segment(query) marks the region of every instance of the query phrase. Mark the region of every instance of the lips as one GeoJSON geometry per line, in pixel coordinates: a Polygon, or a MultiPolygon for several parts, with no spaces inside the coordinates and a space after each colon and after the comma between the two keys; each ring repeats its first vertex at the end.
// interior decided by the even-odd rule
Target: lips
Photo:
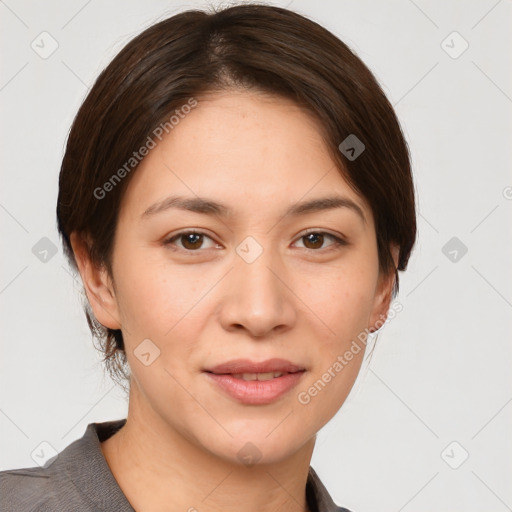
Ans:
{"type": "Polygon", "coordinates": [[[305,368],[282,359],[272,359],[258,363],[248,360],[237,359],[205,370],[205,374],[215,387],[241,403],[252,405],[263,405],[273,402],[296,386],[305,372],[305,368]]]}
{"type": "Polygon", "coordinates": [[[283,376],[288,372],[276,372],[254,373],[250,373],[246,372],[248,373],[230,374],[235,378],[241,379],[247,381],[256,381],[254,380],[262,381],[266,381],[283,376]]]}
{"type": "Polygon", "coordinates": [[[287,360],[275,358],[260,362],[255,362],[245,359],[239,359],[230,361],[205,370],[218,375],[225,374],[237,375],[246,374],[284,373],[294,373],[305,370],[305,368],[298,365],[294,364],[287,360]]]}

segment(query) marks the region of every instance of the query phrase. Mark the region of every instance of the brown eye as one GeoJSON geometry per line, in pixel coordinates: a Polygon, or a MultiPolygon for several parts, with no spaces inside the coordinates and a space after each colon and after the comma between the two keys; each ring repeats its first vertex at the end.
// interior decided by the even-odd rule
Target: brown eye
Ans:
{"type": "Polygon", "coordinates": [[[179,237],[182,242],[183,248],[191,250],[198,249],[202,245],[203,239],[202,240],[203,235],[196,233],[189,233],[187,234],[183,234],[179,236],[179,237]]]}
{"type": "Polygon", "coordinates": [[[174,249],[186,252],[199,252],[199,249],[204,249],[205,240],[211,240],[210,248],[215,246],[214,241],[209,236],[204,233],[192,231],[188,231],[179,233],[164,241],[164,245],[174,249]]]}
{"type": "Polygon", "coordinates": [[[303,240],[304,247],[309,250],[317,251],[320,249],[328,249],[335,248],[339,246],[344,246],[348,244],[345,240],[329,233],[319,231],[311,232],[306,234],[299,238],[299,240],[303,240]],[[322,247],[327,238],[334,241],[330,245],[322,247]]]}
{"type": "Polygon", "coordinates": [[[306,245],[305,246],[310,249],[316,249],[321,248],[323,244],[324,238],[323,234],[319,233],[311,233],[307,235],[306,234],[303,238],[308,242],[304,244],[306,245]]]}

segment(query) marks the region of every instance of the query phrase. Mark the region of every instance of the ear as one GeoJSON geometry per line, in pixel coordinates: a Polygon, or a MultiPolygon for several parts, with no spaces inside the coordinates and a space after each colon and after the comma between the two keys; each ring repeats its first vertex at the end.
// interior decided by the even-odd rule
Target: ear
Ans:
{"type": "MultiPolygon", "coordinates": [[[[381,272],[379,274],[378,283],[373,305],[372,312],[370,316],[368,328],[371,333],[379,330],[385,322],[387,318],[390,306],[395,279],[395,272],[393,271],[386,275],[381,272]]],[[[394,268],[396,269],[398,265],[399,247],[393,244],[390,249],[394,264],[394,268]]]]}
{"type": "Polygon", "coordinates": [[[87,296],[89,302],[94,314],[95,318],[104,326],[111,329],[121,329],[121,324],[119,318],[118,306],[112,282],[105,266],[98,267],[91,261],[88,246],[88,240],[79,234],[73,231],[70,236],[70,240],[77,264],[87,296]]]}

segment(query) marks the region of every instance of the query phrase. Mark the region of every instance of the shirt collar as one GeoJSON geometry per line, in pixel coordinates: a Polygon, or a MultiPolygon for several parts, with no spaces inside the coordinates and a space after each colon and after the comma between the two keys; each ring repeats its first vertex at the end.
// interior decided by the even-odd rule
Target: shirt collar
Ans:
{"type": "MultiPolygon", "coordinates": [[[[108,438],[116,432],[126,423],[126,419],[97,423],[89,423],[83,437],[70,444],[59,456],[59,463],[63,465],[70,479],[81,494],[102,510],[110,510],[114,509],[120,512],[135,512],[115,479],[101,450],[100,443],[108,438]]],[[[335,504],[313,468],[310,465],[307,479],[306,490],[306,499],[311,512],[351,512],[345,509],[340,508],[335,504]]]]}

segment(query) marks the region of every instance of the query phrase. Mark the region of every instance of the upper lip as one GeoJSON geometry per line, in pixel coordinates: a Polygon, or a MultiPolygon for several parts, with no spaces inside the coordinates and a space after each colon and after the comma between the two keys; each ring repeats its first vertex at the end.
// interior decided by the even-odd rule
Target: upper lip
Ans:
{"type": "Polygon", "coordinates": [[[266,373],[271,372],[294,373],[300,371],[305,371],[304,367],[294,364],[287,360],[277,358],[273,358],[260,362],[256,362],[246,359],[238,359],[229,361],[206,369],[205,371],[216,374],[230,374],[253,373],[266,373]]]}

